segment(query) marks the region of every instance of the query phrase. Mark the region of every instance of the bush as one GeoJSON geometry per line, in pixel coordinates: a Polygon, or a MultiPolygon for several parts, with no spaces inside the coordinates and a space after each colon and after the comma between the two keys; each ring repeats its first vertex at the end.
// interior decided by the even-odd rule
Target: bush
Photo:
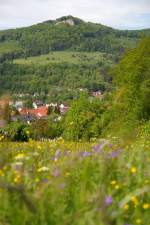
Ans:
{"type": "Polygon", "coordinates": [[[14,122],[16,123],[12,123],[6,126],[2,131],[2,132],[5,136],[5,138],[11,141],[27,142],[32,135],[31,134],[31,130],[29,126],[25,124],[17,122],[18,123],[14,122]]]}
{"type": "Polygon", "coordinates": [[[91,100],[85,95],[81,95],[79,99],[73,102],[73,103],[66,117],[65,122],[64,134],[63,134],[65,139],[70,140],[74,140],[76,141],[82,139],[84,140],[88,140],[93,137],[97,137],[101,134],[101,130],[99,124],[99,120],[104,110],[103,106],[100,100],[94,100],[96,99],[91,100]]]}

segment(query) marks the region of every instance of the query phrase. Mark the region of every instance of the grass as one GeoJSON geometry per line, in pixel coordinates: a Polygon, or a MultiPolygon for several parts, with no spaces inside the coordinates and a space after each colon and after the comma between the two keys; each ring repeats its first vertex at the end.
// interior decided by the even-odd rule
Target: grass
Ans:
{"type": "Polygon", "coordinates": [[[33,64],[39,64],[43,65],[44,64],[68,62],[69,63],[78,64],[85,63],[92,64],[104,62],[110,63],[112,59],[111,60],[111,55],[107,55],[99,52],[85,53],[87,52],[73,52],[60,51],[56,52],[52,52],[46,55],[37,56],[33,57],[29,57],[26,59],[20,59],[14,60],[14,63],[21,64],[28,64],[26,65],[33,64]]]}
{"type": "Polygon", "coordinates": [[[150,141],[142,136],[130,146],[124,145],[118,138],[110,137],[106,140],[101,140],[97,143],[80,143],[64,142],[63,138],[49,142],[42,143],[31,141],[28,143],[11,143],[1,142],[0,147],[0,224],[15,225],[24,225],[28,224],[33,225],[61,225],[122,225],[129,224],[133,225],[137,224],[150,225],[150,174],[149,170],[150,154],[150,141]]]}
{"type": "Polygon", "coordinates": [[[10,42],[4,41],[6,42],[0,43],[0,54],[3,54],[15,51],[17,51],[21,50],[21,48],[17,42],[15,41],[8,41],[10,42]]]}

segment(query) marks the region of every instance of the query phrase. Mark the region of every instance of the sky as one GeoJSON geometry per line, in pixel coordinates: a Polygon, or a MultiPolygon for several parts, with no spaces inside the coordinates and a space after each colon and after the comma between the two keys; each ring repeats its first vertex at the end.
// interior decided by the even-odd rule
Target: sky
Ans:
{"type": "Polygon", "coordinates": [[[86,21],[94,22],[99,23],[120,29],[137,29],[150,28],[150,0],[0,0],[0,29],[4,29],[20,27],[32,25],[46,20],[55,19],[64,16],[70,15],[81,18],[86,21]]]}

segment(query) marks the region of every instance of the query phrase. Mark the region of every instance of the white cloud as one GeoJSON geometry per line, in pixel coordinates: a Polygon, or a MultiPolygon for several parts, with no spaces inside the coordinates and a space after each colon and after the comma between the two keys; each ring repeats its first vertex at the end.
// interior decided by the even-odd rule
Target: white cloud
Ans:
{"type": "Polygon", "coordinates": [[[150,0],[89,0],[0,0],[0,27],[10,27],[27,26],[39,22],[46,20],[53,19],[66,15],[71,15],[79,17],[87,21],[99,22],[110,26],[124,28],[138,28],[150,27],[150,0]]]}

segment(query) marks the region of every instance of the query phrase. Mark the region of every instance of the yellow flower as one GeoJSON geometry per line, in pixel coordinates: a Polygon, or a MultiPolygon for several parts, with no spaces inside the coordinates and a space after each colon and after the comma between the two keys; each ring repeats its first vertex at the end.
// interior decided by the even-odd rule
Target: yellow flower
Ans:
{"type": "Polygon", "coordinates": [[[37,171],[40,172],[45,172],[49,171],[49,168],[44,166],[44,167],[39,168],[37,171]]]}
{"type": "Polygon", "coordinates": [[[15,159],[23,159],[25,156],[25,154],[21,153],[19,155],[18,153],[15,157],[15,159]]]}
{"type": "Polygon", "coordinates": [[[70,174],[71,173],[67,172],[65,174],[66,177],[70,176],[70,174]]]}
{"type": "Polygon", "coordinates": [[[39,149],[41,149],[41,146],[39,145],[36,147],[39,149]]]}
{"type": "Polygon", "coordinates": [[[116,185],[117,181],[116,183],[116,180],[114,180],[110,182],[112,186],[113,185],[116,185]]]}
{"type": "Polygon", "coordinates": [[[149,180],[145,180],[145,182],[143,183],[148,184],[149,182],[149,180]]]}
{"type": "Polygon", "coordinates": [[[37,183],[40,181],[39,178],[36,178],[35,181],[37,183]]]}
{"type": "Polygon", "coordinates": [[[141,224],[142,222],[142,220],[138,218],[138,219],[135,220],[136,224],[141,224]]]}
{"type": "Polygon", "coordinates": [[[115,189],[117,190],[121,187],[119,185],[115,185],[115,189]]]}
{"type": "Polygon", "coordinates": [[[136,167],[131,167],[130,170],[131,173],[134,174],[138,171],[137,170],[136,167]]]}
{"type": "Polygon", "coordinates": [[[139,202],[138,201],[137,197],[133,196],[131,199],[131,200],[135,206],[137,206],[139,202]]]}
{"type": "Polygon", "coordinates": [[[21,175],[19,174],[17,174],[14,179],[14,180],[15,183],[19,183],[21,179],[21,175]]]}
{"type": "Polygon", "coordinates": [[[58,160],[56,157],[54,160],[55,164],[58,160]]]}
{"type": "Polygon", "coordinates": [[[146,203],[143,204],[143,209],[145,209],[146,211],[146,209],[150,208],[150,204],[146,203]]]}
{"type": "Polygon", "coordinates": [[[1,169],[0,172],[0,176],[4,176],[4,173],[1,169]]]}
{"type": "Polygon", "coordinates": [[[129,205],[127,204],[126,203],[123,207],[124,210],[128,210],[129,209],[129,205]]]}

